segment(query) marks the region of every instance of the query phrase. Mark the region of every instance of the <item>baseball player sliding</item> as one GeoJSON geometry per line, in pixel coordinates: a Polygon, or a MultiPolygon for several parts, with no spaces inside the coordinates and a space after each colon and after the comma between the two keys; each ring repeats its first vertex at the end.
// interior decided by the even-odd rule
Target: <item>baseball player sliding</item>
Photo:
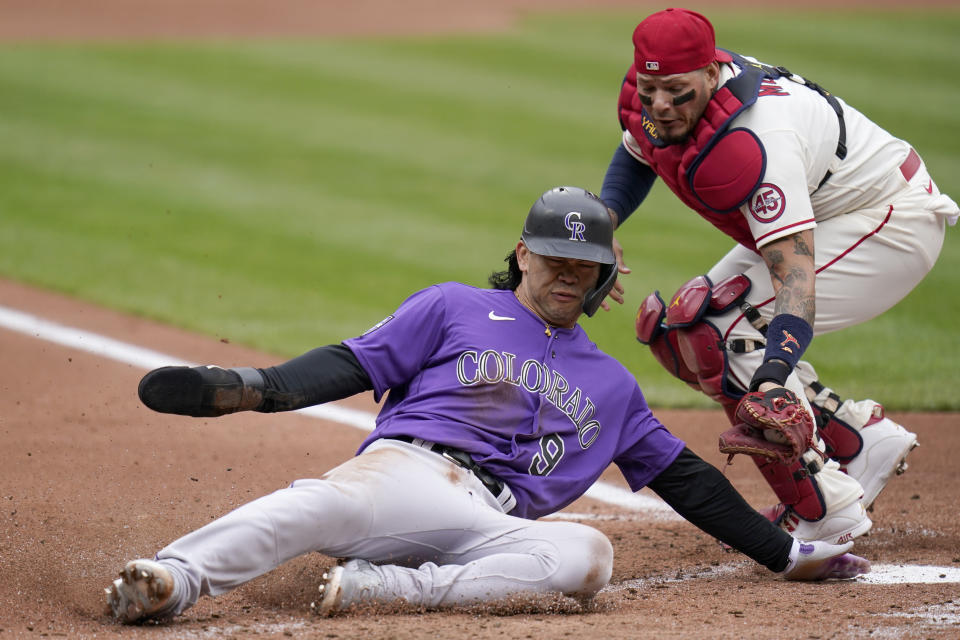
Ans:
{"type": "MultiPolygon", "coordinates": [[[[846,551],[853,545],[798,541],[750,508],[718,470],[701,460],[653,416],[631,373],[591,342],[577,321],[581,314],[593,315],[618,277],[608,208],[592,193],[563,186],[542,194],[531,208],[506,271],[491,275],[492,290],[445,282],[413,294],[395,312],[362,335],[268,368],[166,367],[149,372],[139,384],[140,399],[155,411],[196,416],[216,416],[243,410],[267,412],[292,410],[372,390],[378,400],[387,394],[375,428],[354,457],[316,479],[304,479],[243,506],[162,548],[153,559],[132,560],[105,592],[110,613],[123,622],[176,616],[205,595],[219,595],[297,556],[314,551],[346,560],[327,571],[313,607],[323,615],[360,603],[403,601],[419,606],[440,607],[494,600],[515,594],[558,592],[589,599],[607,583],[612,572],[613,548],[605,535],[587,525],[536,518],[557,511],[581,496],[614,461],[634,491],[648,485],[687,520],[788,579],[851,578],[869,570],[869,562],[846,551]]],[[[783,421],[781,431],[786,441],[809,439],[813,429],[783,421]]],[[[758,405],[758,414],[772,420],[785,416],[783,408],[758,405]]]]}
{"type": "Polygon", "coordinates": [[[873,525],[866,511],[894,473],[905,470],[905,456],[917,444],[916,436],[886,417],[881,405],[871,400],[844,400],[819,381],[813,368],[800,359],[814,336],[861,323],[891,308],[926,276],[941,250],[946,224],[954,225],[960,213],[955,202],[939,191],[916,151],[819,86],[788,71],[716,47],[713,27],[703,15],[684,9],[669,9],[649,15],[633,31],[634,59],[622,85],[618,104],[623,137],[607,169],[601,195],[621,224],[644,199],[658,175],[682,201],[738,243],[707,274],[688,281],[667,303],[655,291],[637,311],[637,336],[670,372],[723,404],[735,427],[721,436],[721,451],[750,454],[782,503],[765,513],[799,538],[840,542],[866,533],[873,525]],[[788,461],[768,449],[777,434],[739,425],[752,420],[740,404],[746,392],[766,392],[771,403],[790,394],[804,405],[796,420],[815,417],[819,432],[799,459],[788,461]]]}

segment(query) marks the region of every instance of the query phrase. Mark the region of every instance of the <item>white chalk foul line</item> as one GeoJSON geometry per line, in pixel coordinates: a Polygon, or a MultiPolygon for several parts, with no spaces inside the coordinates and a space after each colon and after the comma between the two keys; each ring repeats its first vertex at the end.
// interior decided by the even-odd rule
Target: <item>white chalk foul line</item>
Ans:
{"type": "MultiPolygon", "coordinates": [[[[869,572],[843,582],[882,585],[905,584],[951,584],[960,583],[960,568],[945,566],[887,564],[872,564],[869,572]]],[[[617,592],[629,589],[642,589],[661,584],[684,582],[694,580],[708,580],[740,572],[752,572],[754,565],[743,556],[741,561],[704,568],[700,568],[674,576],[662,576],[634,579],[606,585],[601,592],[617,592]]],[[[955,609],[960,609],[959,601],[955,609]]]]}
{"type": "Polygon", "coordinates": [[[38,316],[0,306],[0,326],[36,338],[120,362],[140,367],[148,370],[171,364],[186,364],[175,357],[115,340],[104,336],[51,322],[38,316]]]}
{"type": "MultiPolygon", "coordinates": [[[[6,307],[0,306],[0,327],[49,342],[148,370],[169,365],[196,366],[203,363],[191,363],[171,355],[127,343],[98,334],[56,323],[34,315],[6,307]]],[[[636,493],[617,486],[598,481],[586,491],[586,497],[634,511],[659,513],[662,517],[679,517],[672,509],[659,499],[636,493]]],[[[374,414],[331,403],[300,409],[298,413],[367,431],[373,431],[376,418],[374,414]]]]}
{"type": "Polygon", "coordinates": [[[873,564],[869,573],[856,577],[857,582],[873,584],[933,584],[960,583],[960,567],[920,565],[873,564]]]}

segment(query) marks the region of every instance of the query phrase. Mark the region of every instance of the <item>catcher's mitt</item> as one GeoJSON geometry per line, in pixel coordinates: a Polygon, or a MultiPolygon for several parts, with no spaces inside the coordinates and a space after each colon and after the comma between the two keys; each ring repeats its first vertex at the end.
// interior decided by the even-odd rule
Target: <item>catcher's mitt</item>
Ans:
{"type": "Polygon", "coordinates": [[[795,463],[807,449],[814,447],[814,420],[794,393],[782,387],[777,387],[764,393],[756,392],[747,393],[741,400],[734,415],[740,422],[720,435],[718,450],[731,456],[741,453],[754,456],[760,456],[787,464],[795,463]]]}

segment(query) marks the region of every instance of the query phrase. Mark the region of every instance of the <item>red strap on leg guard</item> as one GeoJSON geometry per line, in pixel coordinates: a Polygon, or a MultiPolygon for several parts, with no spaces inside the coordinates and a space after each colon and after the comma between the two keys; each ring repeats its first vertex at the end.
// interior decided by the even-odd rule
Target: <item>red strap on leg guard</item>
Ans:
{"type": "Polygon", "coordinates": [[[780,501],[794,510],[797,515],[805,520],[812,521],[820,520],[825,514],[825,504],[814,477],[803,465],[802,461],[798,461],[790,465],[785,465],[760,456],[750,456],[780,501]]]}

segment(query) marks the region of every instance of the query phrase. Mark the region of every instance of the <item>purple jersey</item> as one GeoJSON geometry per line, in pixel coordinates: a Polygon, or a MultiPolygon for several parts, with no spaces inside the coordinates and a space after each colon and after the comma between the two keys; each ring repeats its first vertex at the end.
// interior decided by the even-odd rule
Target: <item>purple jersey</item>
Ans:
{"type": "Polygon", "coordinates": [[[375,429],[360,447],[361,451],[375,439],[403,435],[433,441],[469,452],[474,460],[509,485],[518,502],[511,514],[531,519],[555,512],[582,495],[612,462],[617,463],[633,491],[642,488],[673,461],[685,445],[654,417],[631,373],[591,342],[581,327],[547,330],[542,320],[519,302],[512,291],[480,289],[457,283],[443,283],[415,293],[390,316],[359,337],[345,341],[371,378],[377,401],[389,390],[375,429]]]}

